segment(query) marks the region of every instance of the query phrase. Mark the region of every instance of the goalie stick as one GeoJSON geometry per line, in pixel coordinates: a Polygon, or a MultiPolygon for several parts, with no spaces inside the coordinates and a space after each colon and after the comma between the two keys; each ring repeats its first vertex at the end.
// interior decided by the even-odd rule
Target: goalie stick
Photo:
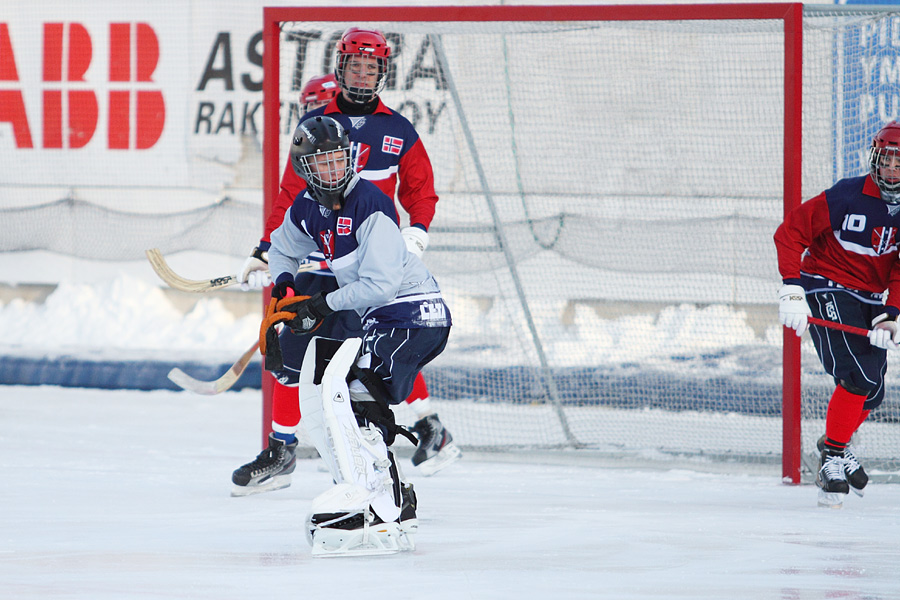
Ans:
{"type": "Polygon", "coordinates": [[[870,330],[853,326],[821,319],[810,316],[807,318],[810,323],[829,328],[844,331],[853,334],[863,336],[869,336],[870,330]]]}
{"type": "MultiPolygon", "coordinates": [[[[157,248],[144,251],[155,273],[167,284],[174,289],[187,292],[202,293],[227,287],[240,283],[239,277],[235,275],[228,275],[205,280],[192,280],[184,278],[177,274],[170,268],[162,254],[157,248]]],[[[297,273],[329,269],[326,261],[313,261],[300,264],[297,273]]]]}
{"type": "Polygon", "coordinates": [[[205,381],[196,379],[190,376],[177,367],[170,370],[167,376],[170,380],[184,390],[203,395],[215,395],[230,389],[237,381],[248,365],[260,345],[257,340],[228,370],[225,374],[213,381],[205,381]]]}

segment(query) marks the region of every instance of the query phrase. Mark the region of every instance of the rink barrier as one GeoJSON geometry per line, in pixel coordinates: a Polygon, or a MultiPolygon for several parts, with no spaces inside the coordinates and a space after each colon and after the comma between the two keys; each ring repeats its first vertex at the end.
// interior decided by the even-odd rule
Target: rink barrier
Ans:
{"type": "MultiPolygon", "coordinates": [[[[66,387],[137,390],[177,390],[181,389],[167,378],[168,371],[177,366],[193,377],[203,380],[214,380],[226,372],[232,364],[215,364],[155,361],[130,361],[86,360],[75,357],[57,357],[46,359],[4,356],[0,360],[0,385],[54,385],[66,387]]],[[[251,363],[232,389],[254,388],[259,389],[261,385],[261,374],[258,361],[255,368],[251,363]]]]}
{"type": "MultiPolygon", "coordinates": [[[[777,378],[760,378],[687,375],[632,365],[568,367],[553,370],[562,403],[569,406],[600,405],[621,408],[661,408],[671,410],[718,411],[765,416],[779,415],[781,410],[781,386],[777,378]]],[[[149,390],[180,390],[165,376],[174,367],[178,367],[191,376],[203,380],[213,380],[224,374],[231,365],[184,362],[87,360],[75,357],[36,358],[5,356],[0,358],[0,385],[46,385],[106,389],[149,390]]],[[[432,397],[448,400],[474,400],[478,402],[503,402],[513,404],[540,404],[546,398],[541,370],[529,367],[484,368],[440,366],[427,368],[425,372],[432,397]]],[[[251,363],[232,389],[259,389],[261,385],[260,362],[251,363]]]]}

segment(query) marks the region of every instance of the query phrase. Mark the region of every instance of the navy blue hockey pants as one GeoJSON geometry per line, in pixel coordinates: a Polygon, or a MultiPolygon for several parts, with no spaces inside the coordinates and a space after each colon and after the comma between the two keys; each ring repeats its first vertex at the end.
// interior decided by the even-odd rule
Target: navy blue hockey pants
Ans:
{"type": "MultiPolygon", "coordinates": [[[[869,338],[811,324],[810,334],[821,362],[826,372],[834,378],[836,384],[842,380],[859,389],[865,390],[868,396],[864,406],[864,410],[872,410],[882,403],[885,392],[884,382],[887,365],[887,350],[870,345],[869,338]]],[[[813,316],[821,319],[869,329],[874,318],[885,311],[879,295],[843,288],[826,279],[806,276],[801,279],[806,292],[806,298],[813,316]]]]}

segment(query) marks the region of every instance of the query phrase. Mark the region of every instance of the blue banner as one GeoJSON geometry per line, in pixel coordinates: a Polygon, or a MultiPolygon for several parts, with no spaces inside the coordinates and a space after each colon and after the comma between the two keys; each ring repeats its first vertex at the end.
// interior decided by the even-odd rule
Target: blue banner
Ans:
{"type": "Polygon", "coordinates": [[[843,5],[900,5],[900,0],[845,0],[836,2],[836,4],[843,5]]]}
{"type": "Polygon", "coordinates": [[[867,151],[875,134],[887,122],[900,118],[900,17],[893,15],[879,19],[872,19],[841,29],[835,40],[834,58],[835,70],[834,76],[835,128],[835,144],[841,150],[834,155],[834,178],[857,176],[867,172],[867,151]]]}

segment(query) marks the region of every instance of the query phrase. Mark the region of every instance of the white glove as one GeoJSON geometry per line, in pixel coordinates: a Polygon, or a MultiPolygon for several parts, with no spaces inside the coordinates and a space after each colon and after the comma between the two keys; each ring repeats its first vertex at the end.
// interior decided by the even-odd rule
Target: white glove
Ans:
{"type": "Polygon", "coordinates": [[[873,328],[868,335],[871,345],[887,350],[897,350],[900,346],[900,332],[898,332],[898,323],[894,320],[888,320],[889,316],[886,312],[874,318],[872,322],[873,328]]]}
{"type": "Polygon", "coordinates": [[[429,236],[427,232],[417,227],[410,226],[401,230],[401,233],[407,246],[409,252],[421,258],[428,245],[429,236]]]}
{"type": "Polygon", "coordinates": [[[254,248],[250,256],[246,259],[239,277],[242,290],[247,291],[253,289],[261,289],[267,286],[272,282],[268,270],[267,257],[267,253],[256,248],[254,248]]]}
{"type": "Polygon", "coordinates": [[[255,270],[257,271],[251,271],[248,275],[247,282],[241,284],[241,286],[244,291],[251,290],[259,290],[268,286],[272,283],[271,277],[269,271],[255,270]]]}
{"type": "Polygon", "coordinates": [[[812,315],[809,306],[806,300],[805,290],[798,285],[784,284],[779,291],[779,320],[781,324],[795,330],[798,338],[808,329],[808,317],[812,315]]]}

